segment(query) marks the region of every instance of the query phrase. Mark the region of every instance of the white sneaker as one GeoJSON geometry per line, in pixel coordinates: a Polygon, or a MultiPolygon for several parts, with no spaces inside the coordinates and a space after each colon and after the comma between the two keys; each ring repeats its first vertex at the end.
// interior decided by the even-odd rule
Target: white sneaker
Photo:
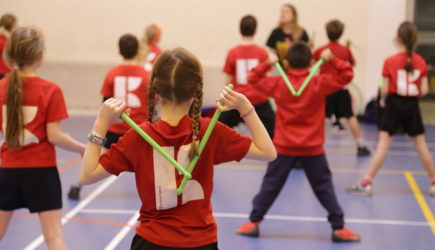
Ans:
{"type": "Polygon", "coordinates": [[[435,184],[432,184],[429,189],[429,192],[428,192],[430,196],[435,196],[435,184]]]}
{"type": "Polygon", "coordinates": [[[373,189],[371,184],[366,185],[364,186],[360,184],[356,184],[346,189],[346,192],[354,194],[365,195],[367,195],[368,196],[373,194],[373,189]]]}

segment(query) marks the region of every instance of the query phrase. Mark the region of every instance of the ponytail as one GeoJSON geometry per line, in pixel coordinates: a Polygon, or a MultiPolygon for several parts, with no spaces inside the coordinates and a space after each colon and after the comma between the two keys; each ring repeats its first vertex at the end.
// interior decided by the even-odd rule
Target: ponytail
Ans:
{"type": "Polygon", "coordinates": [[[5,140],[7,145],[9,149],[14,150],[20,150],[22,142],[24,139],[24,116],[22,107],[23,103],[23,85],[21,80],[18,74],[18,68],[15,64],[9,78],[7,94],[7,106],[6,133],[5,140]]]}
{"type": "Polygon", "coordinates": [[[405,47],[407,56],[406,62],[405,69],[410,74],[413,70],[412,60],[412,56],[415,44],[417,43],[418,33],[417,26],[413,23],[408,21],[404,21],[399,27],[397,34],[398,37],[405,47]]]}

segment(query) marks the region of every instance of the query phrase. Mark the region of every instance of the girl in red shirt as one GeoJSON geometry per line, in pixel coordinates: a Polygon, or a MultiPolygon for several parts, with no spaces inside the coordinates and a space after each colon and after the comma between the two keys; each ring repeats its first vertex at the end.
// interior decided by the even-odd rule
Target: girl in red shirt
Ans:
{"type": "Polygon", "coordinates": [[[413,138],[413,142],[424,167],[428,173],[431,183],[428,195],[435,196],[435,169],[433,161],[427,146],[424,134],[424,128],[418,101],[418,98],[426,95],[429,91],[427,74],[428,70],[427,64],[421,56],[413,51],[418,37],[418,31],[416,25],[410,22],[403,22],[399,27],[396,40],[400,48],[400,52],[386,59],[384,63],[383,72],[383,84],[381,90],[381,97],[380,104],[385,110],[380,122],[380,126],[379,139],[375,155],[370,165],[367,175],[363,177],[359,184],[357,184],[347,189],[347,192],[366,195],[372,195],[373,191],[372,186],[372,181],[380,168],[389,150],[393,135],[397,133],[398,129],[402,128],[407,134],[413,138]]]}
{"type": "Polygon", "coordinates": [[[4,14],[0,19],[0,79],[2,79],[6,74],[10,72],[9,68],[5,63],[3,59],[3,51],[10,33],[15,29],[17,25],[17,21],[16,17],[12,14],[7,13],[9,14],[4,14]]]}
{"type": "MultiPolygon", "coordinates": [[[[218,122],[202,154],[196,167],[181,196],[177,196],[176,190],[183,177],[154,149],[131,129],[101,157],[100,153],[104,139],[101,135],[105,135],[111,122],[115,122],[126,106],[122,101],[114,99],[107,100],[100,109],[91,134],[91,141],[87,146],[82,164],[80,181],[84,184],[94,183],[113,174],[118,175],[124,171],[135,172],[137,190],[142,203],[136,235],[132,243],[132,249],[170,249],[174,248],[193,249],[217,249],[217,226],[212,214],[211,197],[213,186],[213,165],[235,160],[239,161],[244,157],[261,160],[273,160],[276,156],[276,151],[266,130],[257,115],[252,105],[245,96],[225,87],[217,101],[219,109],[223,111],[237,109],[251,131],[253,141],[218,122]],[[225,106],[220,105],[220,101],[224,102],[225,106]]],[[[203,136],[210,120],[200,117],[203,91],[203,79],[201,66],[198,60],[186,50],[180,48],[163,52],[156,61],[152,72],[148,98],[149,104],[149,121],[140,125],[148,134],[183,166],[187,167],[188,162],[197,154],[197,143],[203,136]],[[159,104],[161,119],[152,123],[156,104],[159,104]]]]}
{"type": "Polygon", "coordinates": [[[140,56],[139,55],[140,64],[144,67],[147,72],[151,72],[153,65],[158,57],[161,53],[161,50],[158,45],[160,41],[161,36],[162,32],[161,28],[157,24],[152,24],[146,27],[144,35],[141,41],[140,56]]]}
{"type": "Polygon", "coordinates": [[[38,213],[44,237],[49,249],[66,249],[61,224],[61,212],[62,204],[60,179],[56,165],[55,145],[71,151],[83,154],[86,146],[73,139],[62,131],[60,121],[66,119],[68,116],[63,95],[59,86],[37,76],[37,70],[41,64],[45,47],[43,36],[39,31],[33,28],[17,28],[11,34],[5,48],[5,58],[13,66],[11,74],[0,81],[0,120],[2,124],[1,130],[4,140],[1,145],[0,186],[0,239],[4,235],[14,209],[28,208],[31,213],[38,213]]]}

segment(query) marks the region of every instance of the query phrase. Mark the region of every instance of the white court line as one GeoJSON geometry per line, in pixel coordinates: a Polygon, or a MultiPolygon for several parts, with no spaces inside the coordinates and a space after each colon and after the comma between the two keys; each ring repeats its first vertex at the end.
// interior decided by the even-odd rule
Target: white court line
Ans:
{"type": "MultiPolygon", "coordinates": [[[[401,226],[422,226],[426,227],[435,225],[435,223],[429,223],[425,221],[407,221],[395,220],[373,219],[347,218],[344,220],[349,223],[366,224],[396,225],[401,226]]],[[[325,217],[313,217],[295,216],[273,215],[266,215],[266,219],[277,220],[298,221],[328,222],[325,217]]],[[[128,211],[131,214],[136,213],[136,210],[127,210],[105,209],[94,209],[90,210],[82,210],[82,213],[85,213],[89,211],[89,213],[106,214],[126,214],[128,211]]],[[[223,213],[215,212],[212,216],[219,218],[238,218],[247,219],[249,216],[249,214],[237,213],[223,213]]]]}
{"type": "MultiPolygon", "coordinates": [[[[91,193],[77,205],[72,209],[63,217],[61,221],[62,225],[66,224],[68,221],[78,213],[93,200],[112,184],[116,179],[117,181],[117,177],[112,175],[108,178],[101,184],[91,193]]],[[[23,249],[26,250],[32,250],[36,249],[39,245],[43,243],[44,240],[42,235],[38,237],[23,249]]]]}
{"type": "Polygon", "coordinates": [[[109,243],[104,249],[105,250],[114,250],[125,237],[136,223],[139,216],[139,212],[137,210],[134,215],[131,217],[127,223],[127,225],[122,228],[118,233],[109,243]]]}
{"type": "Polygon", "coordinates": [[[137,210],[130,210],[112,209],[82,209],[80,213],[84,213],[105,214],[133,214],[137,212],[137,210]]]}

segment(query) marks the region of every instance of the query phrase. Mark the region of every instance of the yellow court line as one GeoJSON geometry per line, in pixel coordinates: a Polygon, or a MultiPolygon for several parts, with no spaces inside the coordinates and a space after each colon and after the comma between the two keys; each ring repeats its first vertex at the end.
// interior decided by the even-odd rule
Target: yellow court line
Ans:
{"type": "Polygon", "coordinates": [[[427,203],[417,184],[416,183],[414,178],[411,172],[405,172],[404,175],[410,187],[417,202],[421,209],[424,216],[429,224],[432,225],[431,228],[434,235],[435,235],[435,224],[434,226],[435,219],[430,208],[427,203]]]}

